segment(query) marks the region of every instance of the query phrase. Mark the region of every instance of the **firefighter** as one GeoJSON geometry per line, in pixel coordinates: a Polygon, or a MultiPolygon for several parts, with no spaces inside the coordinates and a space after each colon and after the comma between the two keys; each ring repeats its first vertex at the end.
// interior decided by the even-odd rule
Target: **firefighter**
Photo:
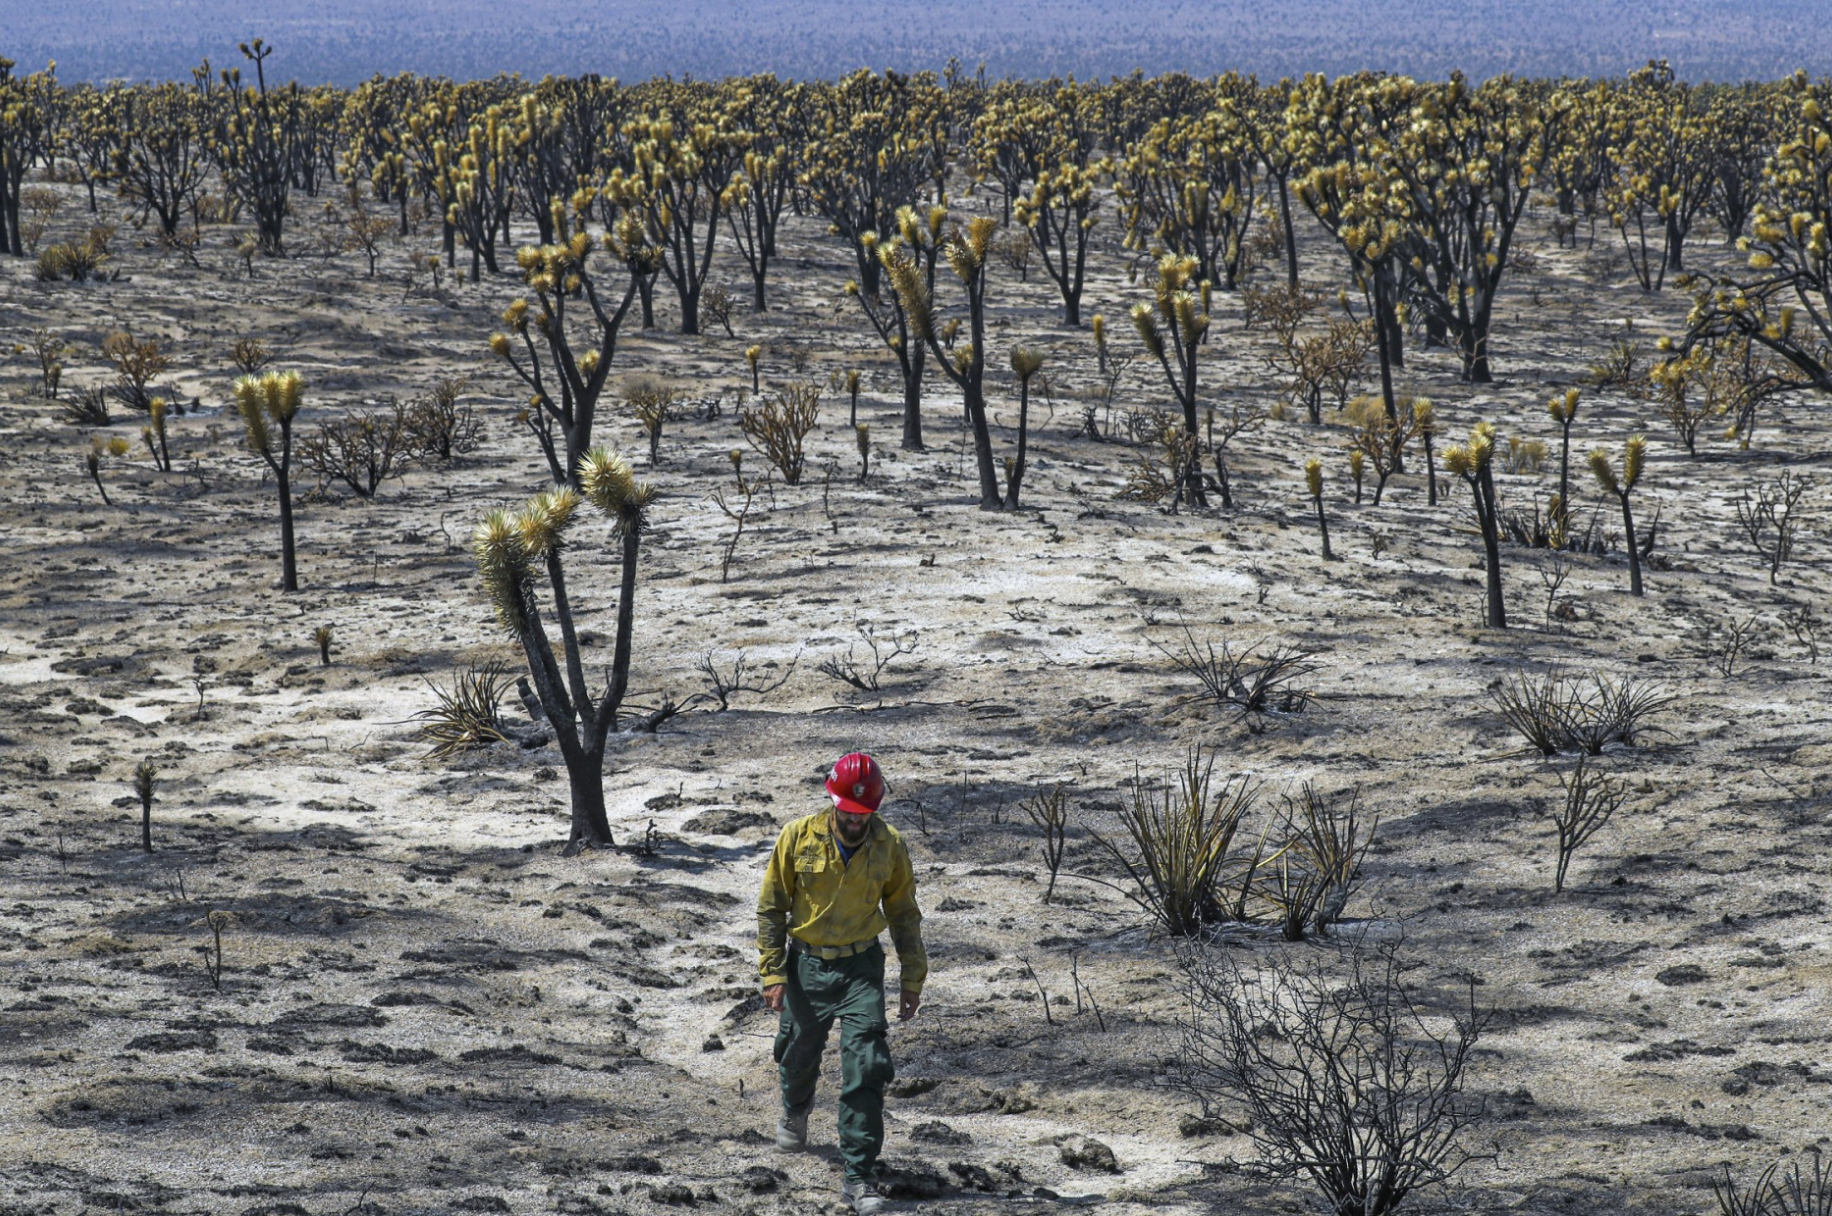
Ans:
{"type": "Polygon", "coordinates": [[[927,970],[911,859],[901,835],[877,814],[886,786],[873,757],[853,752],[837,761],[824,784],[833,806],[795,820],[783,828],[767,866],[758,905],[761,985],[765,1007],[781,1014],[773,1054],[778,1065],[782,1110],[775,1138],[779,1148],[792,1152],[806,1148],[808,1121],[829,1029],[839,1021],[842,1072],[838,1126],[844,1169],[842,1200],[862,1216],[881,1211],[884,1203],[872,1176],[883,1142],[883,1094],[893,1075],[884,992],[885,955],[878,936],[888,927],[901,970],[898,1020],[916,1017],[927,970]]]}

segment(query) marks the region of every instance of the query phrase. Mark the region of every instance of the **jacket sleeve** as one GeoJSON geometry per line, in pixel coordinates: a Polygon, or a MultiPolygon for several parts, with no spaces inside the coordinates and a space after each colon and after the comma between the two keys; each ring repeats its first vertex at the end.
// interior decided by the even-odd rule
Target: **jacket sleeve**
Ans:
{"type": "Polygon", "coordinates": [[[916,900],[916,883],[906,843],[899,841],[898,855],[889,881],[884,890],[882,906],[898,956],[901,972],[901,989],[920,994],[928,972],[928,961],[921,933],[922,914],[916,900]]]}
{"type": "Polygon", "coordinates": [[[767,866],[758,902],[758,931],[759,969],[761,986],[766,988],[785,983],[787,976],[786,952],[790,911],[793,906],[795,874],[789,840],[790,828],[786,827],[779,837],[767,866]]]}

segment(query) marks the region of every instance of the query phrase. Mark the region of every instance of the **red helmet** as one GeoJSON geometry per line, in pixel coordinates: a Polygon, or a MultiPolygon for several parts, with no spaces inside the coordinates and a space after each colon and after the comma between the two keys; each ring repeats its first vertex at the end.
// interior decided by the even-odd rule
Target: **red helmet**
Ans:
{"type": "Polygon", "coordinates": [[[855,752],[842,757],[836,763],[826,782],[826,789],[838,810],[854,814],[868,814],[877,811],[884,795],[885,784],[877,763],[870,755],[855,752]]]}

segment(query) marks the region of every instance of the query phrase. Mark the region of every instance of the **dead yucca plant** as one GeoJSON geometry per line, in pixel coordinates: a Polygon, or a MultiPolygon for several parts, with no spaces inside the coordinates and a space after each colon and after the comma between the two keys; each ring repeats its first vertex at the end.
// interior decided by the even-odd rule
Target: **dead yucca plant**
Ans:
{"type": "Polygon", "coordinates": [[[1500,682],[1492,692],[1497,708],[1507,723],[1524,736],[1532,748],[1547,756],[1568,752],[1597,756],[1612,742],[1632,746],[1644,732],[1643,718],[1671,704],[1675,698],[1656,686],[1644,684],[1629,677],[1617,680],[1595,674],[1587,678],[1550,673],[1536,680],[1521,669],[1512,679],[1500,682]]]}
{"type": "Polygon", "coordinates": [[[1301,712],[1309,703],[1313,695],[1298,683],[1318,669],[1312,652],[1281,644],[1263,651],[1261,641],[1238,651],[1225,639],[1218,645],[1197,639],[1187,626],[1180,641],[1169,647],[1154,640],[1151,645],[1167,656],[1178,671],[1194,678],[1203,688],[1199,698],[1209,700],[1216,708],[1236,711],[1254,735],[1266,730],[1268,714],[1301,712]]]}
{"type": "Polygon", "coordinates": [[[56,192],[48,187],[40,186],[25,188],[19,196],[25,214],[19,223],[19,235],[27,254],[37,253],[38,245],[53,218],[62,207],[62,199],[56,192]]]}
{"type": "Polygon", "coordinates": [[[1607,556],[1610,549],[1597,513],[1594,509],[1581,530],[1573,512],[1562,509],[1562,501],[1555,492],[1543,513],[1536,498],[1525,509],[1503,510],[1497,520],[1502,535],[1523,547],[1589,554],[1600,557],[1607,556]]]}
{"type": "Polygon", "coordinates": [[[1486,624],[1492,628],[1506,629],[1507,620],[1500,565],[1500,504],[1493,474],[1493,464],[1496,436],[1492,423],[1479,422],[1472,429],[1467,443],[1453,446],[1443,453],[1442,461],[1446,469],[1469,485],[1483,541],[1486,582],[1486,624]]]}
{"type": "Polygon", "coordinates": [[[1574,684],[1569,693],[1557,700],[1565,746],[1560,750],[1574,750],[1585,755],[1599,755],[1610,742],[1632,744],[1638,731],[1639,720],[1647,712],[1669,702],[1671,698],[1631,680],[1619,682],[1593,675],[1588,688],[1580,690],[1574,684]]]}
{"type": "Polygon", "coordinates": [[[151,813],[158,768],[150,758],[142,758],[133,771],[133,789],[142,809],[141,830],[141,840],[143,852],[150,853],[154,851],[151,834],[151,813]]]}
{"type": "Polygon", "coordinates": [[[739,414],[740,426],[750,445],[779,470],[786,484],[799,485],[804,463],[803,442],[817,423],[821,389],[819,384],[811,381],[762,395],[755,407],[740,408],[739,414]]]}
{"type": "Polygon", "coordinates": [[[1296,798],[1286,796],[1284,813],[1285,845],[1268,864],[1276,863],[1271,888],[1262,884],[1261,895],[1272,904],[1285,941],[1301,941],[1309,934],[1322,934],[1340,918],[1360,879],[1362,862],[1378,828],[1379,817],[1364,814],[1357,789],[1349,792],[1346,798],[1327,795],[1306,781],[1296,798]]]}
{"type": "Polygon", "coordinates": [[[90,387],[79,390],[74,397],[66,397],[59,400],[59,411],[63,421],[74,426],[85,428],[105,427],[111,424],[112,419],[109,407],[109,394],[107,389],[100,387],[90,387]]]}
{"type": "Polygon", "coordinates": [[[1739,1187],[1726,1164],[1723,1180],[1712,1187],[1722,1216],[1832,1216],[1832,1159],[1818,1154],[1806,1169],[1796,1162],[1787,1174],[1781,1174],[1779,1163],[1770,1164],[1746,1190],[1739,1187]]]}
{"type": "Polygon", "coordinates": [[[1323,499],[1323,480],[1321,460],[1313,457],[1306,461],[1305,470],[1307,490],[1316,510],[1322,544],[1321,554],[1324,561],[1334,560],[1330,545],[1326,514],[1323,499]]]}
{"type": "Polygon", "coordinates": [[[1247,778],[1229,779],[1213,790],[1214,756],[1193,748],[1172,782],[1156,783],[1136,776],[1128,791],[1128,803],[1118,812],[1133,845],[1131,850],[1095,831],[1092,838],[1118,861],[1133,885],[1125,891],[1170,935],[1186,937],[1199,933],[1205,925],[1243,918],[1247,894],[1262,857],[1258,847],[1249,856],[1234,847],[1244,820],[1257,798],[1259,786],[1247,778]]]}
{"type": "Polygon", "coordinates": [[[1556,755],[1566,744],[1562,701],[1567,694],[1562,679],[1554,673],[1536,681],[1523,670],[1516,672],[1511,681],[1504,680],[1491,691],[1498,710],[1508,724],[1525,737],[1530,746],[1544,755],[1556,755]]]}
{"type": "Polygon", "coordinates": [[[276,476],[278,491],[282,562],[282,589],[289,592],[298,590],[291,482],[294,425],[303,401],[303,379],[295,372],[279,373],[270,371],[259,377],[244,376],[234,383],[236,406],[246,428],[248,444],[276,476]]]}
{"type": "Polygon", "coordinates": [[[1592,676],[1595,693],[1592,715],[1571,725],[1570,733],[1580,750],[1590,755],[1598,755],[1608,743],[1617,743],[1633,747],[1644,732],[1643,719],[1673,703],[1677,699],[1656,685],[1647,684],[1628,677],[1617,680],[1602,676],[1592,676]]]}
{"type": "Polygon", "coordinates": [[[1268,358],[1268,363],[1281,377],[1279,385],[1281,412],[1302,405],[1313,425],[1320,425],[1325,402],[1344,409],[1364,375],[1366,358],[1373,340],[1366,326],[1349,319],[1330,320],[1325,333],[1302,337],[1268,358]]]}
{"type": "MultiPolygon", "coordinates": [[[[571,807],[567,855],[614,844],[604,797],[603,769],[608,739],[628,692],[640,547],[654,493],[650,485],[636,481],[626,460],[606,449],[593,448],[578,459],[579,492],[563,485],[530,498],[520,509],[490,511],[473,532],[473,552],[501,628],[514,637],[527,664],[531,693],[545,716],[566,765],[571,807]],[[588,683],[575,616],[579,602],[576,582],[569,586],[565,569],[569,533],[589,506],[609,520],[621,554],[613,649],[601,685],[588,683]],[[550,594],[538,594],[543,574],[550,594]],[[558,626],[557,642],[548,630],[558,626]]],[[[637,729],[651,730],[678,707],[665,698],[661,707],[636,722],[637,729]]]]}
{"type": "Polygon", "coordinates": [[[500,705],[512,683],[505,664],[493,661],[482,665],[473,663],[467,670],[456,673],[448,687],[427,680],[437,704],[412,716],[421,723],[417,733],[420,739],[432,745],[424,758],[430,760],[443,760],[460,753],[511,740],[500,722],[500,705]]]}

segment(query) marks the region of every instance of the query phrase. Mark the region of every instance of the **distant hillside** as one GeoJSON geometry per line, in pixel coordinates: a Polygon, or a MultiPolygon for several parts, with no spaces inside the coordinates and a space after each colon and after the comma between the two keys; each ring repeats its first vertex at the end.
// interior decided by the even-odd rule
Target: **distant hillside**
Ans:
{"type": "Polygon", "coordinates": [[[32,70],[55,58],[65,81],[183,77],[207,55],[218,68],[241,62],[236,43],[259,35],[278,48],[271,66],[285,78],[344,84],[403,70],[456,77],[596,73],[633,80],[666,73],[710,77],[764,71],[795,78],[838,76],[854,68],[940,69],[952,56],[993,76],[1106,75],[1179,70],[1203,76],[1235,68],[1269,78],[1318,71],[1334,74],[1370,67],[1439,78],[1457,68],[1476,78],[1504,72],[1542,76],[1614,75],[1663,56],[1687,79],[1772,79],[1802,67],[1818,75],[1832,69],[1832,32],[1824,0],[1778,0],[1731,6],[1712,0],[1165,0],[1150,5],[1091,0],[928,0],[924,4],[874,5],[843,0],[673,0],[669,3],[447,0],[324,0],[250,6],[242,0],[17,0],[0,31],[0,52],[32,70]]]}

